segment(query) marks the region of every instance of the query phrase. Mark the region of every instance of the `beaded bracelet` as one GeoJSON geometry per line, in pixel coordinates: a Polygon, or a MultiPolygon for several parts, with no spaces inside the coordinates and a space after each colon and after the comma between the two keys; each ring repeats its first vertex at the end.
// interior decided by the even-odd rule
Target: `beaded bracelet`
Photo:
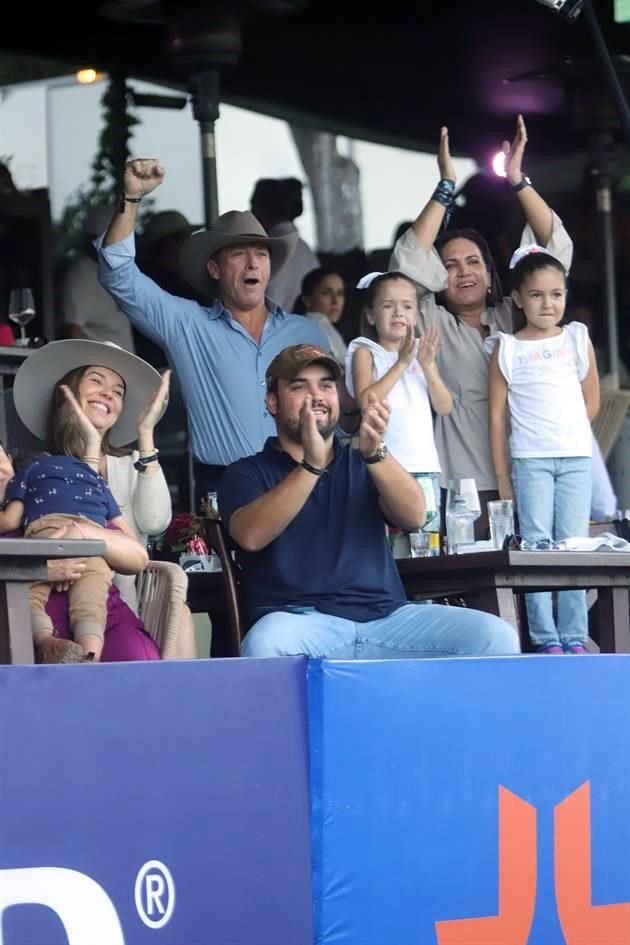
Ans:
{"type": "Polygon", "coordinates": [[[444,218],[442,224],[443,229],[447,227],[451,216],[454,204],[454,199],[455,181],[447,179],[440,180],[433,193],[431,199],[441,204],[445,209],[444,218]]]}

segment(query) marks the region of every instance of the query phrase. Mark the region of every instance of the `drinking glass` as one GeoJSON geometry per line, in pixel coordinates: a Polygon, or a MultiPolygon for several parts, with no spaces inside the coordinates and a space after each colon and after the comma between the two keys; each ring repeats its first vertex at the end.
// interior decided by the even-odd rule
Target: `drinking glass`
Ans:
{"type": "Polygon", "coordinates": [[[461,509],[461,501],[465,501],[466,510],[474,516],[473,521],[480,517],[481,511],[480,502],[475,480],[474,478],[461,478],[448,480],[448,484],[446,506],[446,513],[452,511],[456,502],[461,509]]]}
{"type": "Polygon", "coordinates": [[[449,479],[448,484],[446,506],[446,522],[447,546],[449,554],[458,553],[459,546],[471,546],[474,541],[474,523],[480,516],[481,510],[478,492],[474,478],[449,479]]]}
{"type": "Polygon", "coordinates": [[[488,514],[491,538],[494,548],[499,550],[503,548],[504,541],[507,536],[514,534],[514,522],[513,501],[509,499],[507,500],[494,500],[487,503],[488,514]]]}
{"type": "Polygon", "coordinates": [[[30,288],[13,288],[10,293],[8,315],[9,319],[18,325],[20,329],[20,338],[16,340],[16,345],[27,346],[29,341],[24,327],[35,317],[35,308],[33,292],[30,288]]]}
{"type": "Polygon", "coordinates": [[[411,557],[413,558],[420,557],[428,557],[430,554],[429,533],[418,531],[408,533],[411,557]]]}

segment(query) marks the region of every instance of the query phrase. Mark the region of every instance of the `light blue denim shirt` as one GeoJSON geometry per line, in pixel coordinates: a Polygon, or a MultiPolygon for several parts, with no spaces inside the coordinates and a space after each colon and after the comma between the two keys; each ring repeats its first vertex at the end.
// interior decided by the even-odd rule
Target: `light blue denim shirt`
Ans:
{"type": "Polygon", "coordinates": [[[210,465],[226,465],[240,458],[260,451],[268,437],[276,434],[275,422],[265,409],[265,371],[275,355],[286,346],[309,342],[330,351],[330,346],[318,326],[306,317],[286,313],[268,298],[268,314],[259,345],[219,301],[207,308],[194,301],[169,294],[141,272],[135,263],[135,241],[133,234],[120,242],[101,248],[102,236],[93,243],[99,251],[99,281],[140,331],[163,348],[178,378],[187,410],[192,452],[197,460],[210,465]]]}

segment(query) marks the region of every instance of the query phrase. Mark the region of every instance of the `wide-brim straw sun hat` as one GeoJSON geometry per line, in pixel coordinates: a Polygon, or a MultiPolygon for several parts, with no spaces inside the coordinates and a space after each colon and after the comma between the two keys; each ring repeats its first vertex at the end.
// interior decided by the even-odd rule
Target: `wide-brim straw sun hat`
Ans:
{"type": "MultiPolygon", "coordinates": [[[[66,374],[76,368],[92,366],[105,367],[119,374],[125,383],[125,395],[120,416],[109,432],[109,442],[116,447],[125,446],[137,439],[138,416],[160,384],[161,376],[158,371],[142,359],[111,342],[102,342],[83,339],[70,339],[51,342],[31,353],[22,363],[15,376],[13,388],[14,405],[18,415],[29,431],[41,440],[46,440],[46,425],[54,387],[66,374]]],[[[160,416],[164,413],[167,405],[165,401],[160,416]]]]}
{"type": "Polygon", "coordinates": [[[236,245],[261,244],[267,246],[270,254],[271,272],[274,276],[293,254],[300,235],[294,232],[271,238],[256,217],[249,211],[228,211],[217,218],[208,229],[195,231],[182,246],[179,257],[179,269],[186,281],[201,295],[216,294],[216,283],[210,278],[207,268],[207,261],[221,249],[236,245]]]}

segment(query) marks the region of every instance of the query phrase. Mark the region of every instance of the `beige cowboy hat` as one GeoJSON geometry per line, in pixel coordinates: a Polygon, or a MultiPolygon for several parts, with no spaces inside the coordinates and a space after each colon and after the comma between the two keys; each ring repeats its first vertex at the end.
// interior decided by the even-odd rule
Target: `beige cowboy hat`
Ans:
{"type": "Polygon", "coordinates": [[[270,237],[256,217],[250,211],[228,211],[217,218],[208,229],[194,232],[182,246],[179,257],[179,266],[181,274],[196,291],[203,295],[214,294],[215,284],[208,273],[206,264],[211,257],[220,250],[231,246],[261,243],[269,248],[271,263],[271,272],[274,276],[293,254],[299,238],[298,232],[293,232],[279,237],[270,237]]]}
{"type": "MultiPolygon", "coordinates": [[[[98,366],[105,367],[119,374],[125,382],[126,389],[121,414],[109,434],[110,444],[118,447],[127,445],[137,439],[137,418],[159,385],[162,376],[151,365],[112,342],[102,342],[83,339],[70,339],[51,342],[35,350],[23,361],[16,374],[13,387],[14,405],[19,417],[29,431],[43,441],[46,437],[46,425],[49,407],[55,384],[70,371],[78,367],[98,366]]],[[[166,408],[165,401],[160,417],[166,408]]]]}

